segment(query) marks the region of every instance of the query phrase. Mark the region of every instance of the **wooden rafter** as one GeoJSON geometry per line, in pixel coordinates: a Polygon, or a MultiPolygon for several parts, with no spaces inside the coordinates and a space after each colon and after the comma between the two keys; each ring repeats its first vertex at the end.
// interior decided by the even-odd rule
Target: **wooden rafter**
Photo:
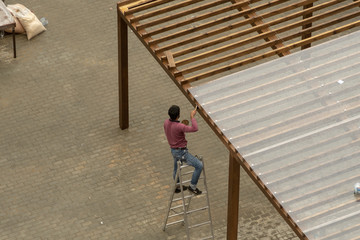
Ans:
{"type": "MultiPolygon", "coordinates": [[[[226,35],[222,37],[206,42],[175,52],[173,53],[174,57],[178,57],[193,52],[228,41],[255,32],[264,27],[264,24],[254,27],[239,31],[235,33],[226,35]]],[[[237,45],[242,46],[248,43],[248,41],[252,41],[259,39],[265,38],[269,35],[283,32],[288,31],[295,27],[306,25],[313,22],[326,17],[330,16],[337,12],[331,11],[321,14],[317,15],[313,18],[309,18],[286,25],[277,29],[254,36],[247,39],[247,41],[237,42],[237,45]]],[[[283,23],[296,18],[300,16],[304,16],[309,14],[320,9],[325,6],[329,6],[335,3],[330,1],[324,4],[317,6],[313,8],[287,15],[287,16],[275,19],[266,23],[267,26],[274,26],[278,24],[283,23]]],[[[224,29],[216,29],[206,33],[206,36],[209,36],[221,33],[226,31],[237,26],[249,24],[252,22],[248,20],[244,20],[224,29]]],[[[186,41],[191,41],[191,42],[202,39],[202,36],[193,36],[190,40],[186,39],[186,41]]],[[[348,5],[344,7],[340,7],[338,11],[344,10],[348,9],[348,5]]],[[[197,60],[196,59],[197,56],[192,56],[187,59],[197,60]]],[[[307,1],[297,6],[302,6],[302,4],[306,4],[310,1],[307,1]]],[[[259,18],[265,17],[267,15],[260,15],[259,18]]],[[[155,49],[156,52],[160,51],[160,48],[155,49]]],[[[181,60],[182,63],[186,60],[181,60]]],[[[164,47],[161,49],[168,49],[164,47]]]]}
{"type": "MultiPolygon", "coordinates": [[[[280,54],[284,50],[289,50],[301,47],[314,41],[317,41],[341,32],[360,26],[360,20],[353,23],[326,32],[312,37],[307,39],[296,42],[275,50],[270,51],[263,54],[258,55],[254,57],[248,58],[244,60],[236,62],[226,66],[217,68],[195,76],[187,78],[181,82],[183,83],[187,83],[195,81],[221,73],[247,64],[252,63],[265,58],[280,54]]],[[[222,59],[218,59],[217,62],[221,62],[225,59],[229,59],[235,57],[241,53],[237,53],[226,57],[222,59]]],[[[273,41],[265,44],[265,45],[269,44],[273,44],[278,42],[282,40],[275,40],[273,41]]],[[[259,49],[259,47],[255,47],[250,51],[246,53],[250,53],[255,50],[259,49]]],[[[175,76],[185,73],[183,72],[175,72],[175,76]]],[[[194,69],[185,71],[189,72],[194,69]]],[[[196,68],[200,68],[197,65],[196,68]]]]}

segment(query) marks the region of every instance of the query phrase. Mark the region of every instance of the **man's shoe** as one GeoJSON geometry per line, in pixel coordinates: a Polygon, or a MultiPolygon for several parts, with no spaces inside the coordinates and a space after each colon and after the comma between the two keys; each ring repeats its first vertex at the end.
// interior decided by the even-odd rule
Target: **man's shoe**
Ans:
{"type": "Polygon", "coordinates": [[[194,189],[196,190],[192,189],[189,185],[188,190],[196,195],[199,195],[203,192],[198,189],[199,188],[194,189]]]}
{"type": "MultiPolygon", "coordinates": [[[[181,191],[180,187],[178,187],[175,189],[175,193],[180,193],[181,191]]],[[[183,186],[183,191],[187,190],[188,188],[189,187],[183,186]]]]}

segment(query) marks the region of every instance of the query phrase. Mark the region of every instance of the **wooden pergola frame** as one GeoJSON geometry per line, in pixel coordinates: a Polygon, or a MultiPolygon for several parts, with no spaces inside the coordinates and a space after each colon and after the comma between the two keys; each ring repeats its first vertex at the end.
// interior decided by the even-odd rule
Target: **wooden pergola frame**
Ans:
{"type": "MultiPolygon", "coordinates": [[[[290,50],[309,48],[311,44],[330,37],[335,34],[360,26],[360,21],[353,20],[360,16],[360,0],[331,0],[324,2],[313,0],[300,0],[296,1],[276,0],[263,2],[259,0],[183,0],[123,0],[117,4],[118,22],[119,100],[119,122],[121,130],[129,127],[128,78],[128,59],[127,26],[133,31],[193,106],[198,105],[197,101],[188,90],[193,82],[210,78],[215,75],[261,60],[276,56],[284,56],[290,54],[290,50]],[[262,39],[266,41],[255,46],[249,44],[262,39]],[[187,17],[196,12],[196,17],[187,17]],[[189,28],[189,24],[197,25],[189,28]],[[249,57],[252,52],[255,56],[249,57]],[[341,14],[338,18],[336,14],[341,14]]],[[[302,231],[284,209],[271,192],[258,177],[249,165],[225,136],[208,114],[199,105],[199,113],[228,149],[230,153],[229,164],[228,210],[227,221],[227,239],[237,239],[240,171],[240,166],[244,169],[294,231],[300,239],[308,239],[302,231]]]]}

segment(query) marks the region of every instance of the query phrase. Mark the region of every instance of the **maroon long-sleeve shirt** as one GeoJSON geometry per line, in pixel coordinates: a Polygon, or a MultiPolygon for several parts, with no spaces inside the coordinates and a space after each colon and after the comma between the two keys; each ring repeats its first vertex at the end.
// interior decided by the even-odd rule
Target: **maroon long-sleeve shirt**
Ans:
{"type": "Polygon", "coordinates": [[[165,120],[164,125],[164,130],[169,144],[171,148],[183,148],[187,146],[187,141],[185,138],[185,132],[195,132],[199,129],[198,128],[197,122],[195,118],[191,118],[191,126],[188,126],[179,122],[180,121],[174,121],[169,119],[165,120]]]}

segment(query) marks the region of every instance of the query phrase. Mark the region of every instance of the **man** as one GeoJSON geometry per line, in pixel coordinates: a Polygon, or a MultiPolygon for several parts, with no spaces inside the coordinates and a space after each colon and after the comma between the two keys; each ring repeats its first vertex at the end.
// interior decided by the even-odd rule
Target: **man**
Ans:
{"type": "MultiPolygon", "coordinates": [[[[192,111],[190,115],[191,121],[191,127],[179,122],[180,114],[180,110],[179,106],[174,105],[169,108],[168,113],[170,119],[165,120],[164,125],[164,129],[168,142],[170,146],[172,155],[174,160],[174,166],[173,177],[175,181],[175,179],[177,168],[177,161],[185,162],[189,165],[193,166],[195,169],[193,173],[192,178],[190,184],[188,188],[184,186],[183,190],[187,189],[191,192],[197,195],[203,193],[196,186],[202,170],[203,166],[202,162],[200,160],[189,153],[187,147],[187,141],[185,138],[185,132],[197,132],[198,128],[197,122],[195,118],[196,112],[196,108],[192,111]]],[[[181,191],[179,186],[175,191],[177,194],[181,191]]]]}

